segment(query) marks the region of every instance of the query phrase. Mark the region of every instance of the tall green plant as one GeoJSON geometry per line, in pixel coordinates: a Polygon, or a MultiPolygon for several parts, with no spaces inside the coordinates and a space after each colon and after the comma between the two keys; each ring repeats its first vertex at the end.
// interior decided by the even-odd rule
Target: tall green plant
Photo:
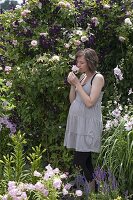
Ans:
{"type": "Polygon", "coordinates": [[[122,188],[123,191],[127,189],[129,192],[133,192],[132,190],[133,182],[133,136],[133,130],[129,131],[126,131],[125,128],[125,120],[121,119],[120,123],[119,124],[116,128],[112,128],[110,131],[110,134],[105,135],[103,139],[102,149],[99,159],[101,159],[102,162],[103,160],[103,168],[110,168],[114,175],[117,177],[118,181],[118,182],[122,188]]]}

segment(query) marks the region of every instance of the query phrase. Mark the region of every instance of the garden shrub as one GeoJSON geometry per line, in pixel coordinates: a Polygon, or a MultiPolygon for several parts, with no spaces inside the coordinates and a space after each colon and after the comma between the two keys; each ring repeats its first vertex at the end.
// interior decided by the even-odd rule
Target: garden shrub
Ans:
{"type": "MultiPolygon", "coordinates": [[[[0,49],[0,66],[2,82],[6,80],[12,83],[8,88],[8,96],[5,90],[0,98],[0,101],[9,99],[11,109],[3,111],[3,103],[0,109],[2,118],[7,115],[12,123],[15,123],[17,127],[13,126],[13,130],[18,129],[25,133],[27,144],[25,147],[25,152],[29,151],[31,147],[41,144],[47,150],[44,159],[44,164],[49,163],[56,167],[64,168],[69,168],[69,164],[71,159],[71,155],[63,146],[63,141],[67,115],[69,104],[68,99],[69,87],[66,82],[67,75],[74,63],[74,56],[78,49],[86,47],[94,48],[98,54],[100,61],[98,70],[104,75],[106,83],[105,92],[103,102],[104,123],[106,123],[108,108],[109,104],[111,110],[114,106],[114,99],[125,106],[127,98],[132,106],[131,96],[132,97],[131,87],[132,87],[132,65],[133,59],[132,55],[133,27],[132,23],[133,17],[132,10],[133,4],[130,0],[126,1],[122,1],[112,0],[108,1],[100,0],[93,1],[87,0],[71,0],[62,2],[58,0],[30,0],[21,7],[18,7],[5,13],[0,16],[0,30],[1,34],[0,49]],[[114,68],[116,69],[114,77],[114,68]]],[[[1,87],[4,91],[5,83],[1,87]]]]}

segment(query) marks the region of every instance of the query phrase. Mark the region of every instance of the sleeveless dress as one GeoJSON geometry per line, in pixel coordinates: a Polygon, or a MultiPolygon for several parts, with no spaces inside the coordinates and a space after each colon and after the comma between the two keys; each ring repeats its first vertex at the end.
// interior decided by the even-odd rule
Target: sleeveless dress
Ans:
{"type": "MultiPolygon", "coordinates": [[[[96,103],[91,107],[86,107],[77,91],[76,92],[76,97],[75,99],[70,106],[68,115],[66,129],[65,133],[64,144],[67,148],[71,148],[81,152],[100,152],[101,142],[101,137],[103,126],[102,120],[101,103],[103,94],[102,90],[99,97],[96,103]]],[[[93,78],[92,76],[92,79],[90,79],[82,86],[85,92],[89,95],[90,95],[91,87],[91,81],[93,78]]]]}

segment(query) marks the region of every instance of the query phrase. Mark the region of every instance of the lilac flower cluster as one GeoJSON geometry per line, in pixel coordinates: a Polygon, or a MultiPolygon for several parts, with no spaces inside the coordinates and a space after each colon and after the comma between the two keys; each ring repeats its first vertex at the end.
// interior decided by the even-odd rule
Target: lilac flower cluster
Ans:
{"type": "Polygon", "coordinates": [[[0,117],[0,132],[2,128],[2,125],[5,125],[7,129],[8,127],[10,130],[10,135],[14,134],[16,131],[16,125],[10,122],[7,116],[3,116],[5,117],[0,117]]]}
{"type": "Polygon", "coordinates": [[[107,120],[105,127],[106,130],[110,130],[111,128],[116,127],[120,124],[120,122],[124,120],[125,124],[124,123],[125,130],[130,131],[133,129],[133,117],[131,117],[127,114],[126,113],[123,117],[122,115],[122,111],[123,109],[121,105],[119,103],[116,108],[112,111],[112,116],[115,118],[112,120],[107,120]]]}
{"type": "Polygon", "coordinates": [[[106,171],[99,167],[97,167],[97,168],[94,172],[94,178],[96,181],[98,185],[98,190],[104,193],[104,194],[108,193],[109,195],[109,193],[118,189],[118,184],[116,180],[114,175],[111,172],[109,168],[108,171],[106,171]]]}
{"type": "MultiPolygon", "coordinates": [[[[2,200],[7,200],[10,198],[13,200],[19,200],[17,199],[25,200],[29,198],[32,191],[35,194],[40,194],[45,197],[44,198],[49,196],[49,193],[51,197],[52,195],[52,190],[53,192],[53,197],[55,197],[55,193],[59,194],[61,189],[61,191],[64,196],[68,194],[68,191],[71,187],[71,185],[66,184],[65,187],[62,180],[67,178],[67,173],[62,174],[58,168],[53,169],[50,164],[44,168],[46,168],[46,169],[44,173],[42,174],[39,172],[35,170],[33,174],[38,180],[37,181],[35,184],[29,183],[21,183],[23,182],[18,183],[11,181],[8,182],[8,193],[2,196],[2,200]]],[[[76,190],[74,195],[79,197],[82,196],[82,191],[80,190],[76,190]]]]}

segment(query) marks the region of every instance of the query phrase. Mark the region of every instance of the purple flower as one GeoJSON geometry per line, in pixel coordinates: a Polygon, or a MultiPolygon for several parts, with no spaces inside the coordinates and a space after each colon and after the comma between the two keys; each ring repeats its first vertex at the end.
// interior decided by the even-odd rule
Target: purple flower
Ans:
{"type": "Polygon", "coordinates": [[[117,79],[122,80],[123,79],[123,75],[119,67],[118,68],[118,64],[116,68],[114,68],[114,75],[115,75],[117,79]]]}
{"type": "Polygon", "coordinates": [[[57,178],[55,178],[53,182],[53,186],[57,189],[60,189],[61,187],[62,182],[61,179],[57,178]]]}

